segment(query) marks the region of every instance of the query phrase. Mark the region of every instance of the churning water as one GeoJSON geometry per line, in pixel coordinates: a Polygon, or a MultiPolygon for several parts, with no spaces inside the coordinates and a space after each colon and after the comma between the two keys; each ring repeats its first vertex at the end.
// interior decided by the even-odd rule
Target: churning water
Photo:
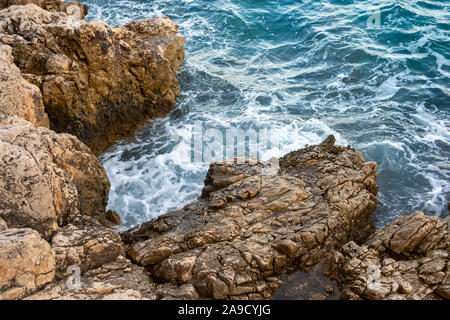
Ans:
{"type": "Polygon", "coordinates": [[[156,15],[166,15],[179,25],[181,33],[186,36],[186,58],[179,75],[181,93],[175,110],[165,118],[149,122],[132,137],[120,141],[100,157],[112,184],[109,207],[120,212],[126,226],[138,224],[186,204],[199,197],[208,165],[203,163],[188,161],[183,156],[191,146],[190,136],[200,120],[203,127],[222,130],[233,128],[269,129],[270,147],[261,157],[265,159],[281,155],[309,144],[319,143],[329,134],[335,134],[338,144],[349,145],[362,152],[365,158],[379,163],[379,205],[374,216],[377,226],[382,226],[399,216],[421,209],[431,215],[446,216],[450,193],[450,3],[446,1],[419,0],[385,1],[328,0],[324,1],[274,0],[259,1],[255,0],[86,0],[90,7],[89,19],[103,20],[113,25],[156,15]]]}

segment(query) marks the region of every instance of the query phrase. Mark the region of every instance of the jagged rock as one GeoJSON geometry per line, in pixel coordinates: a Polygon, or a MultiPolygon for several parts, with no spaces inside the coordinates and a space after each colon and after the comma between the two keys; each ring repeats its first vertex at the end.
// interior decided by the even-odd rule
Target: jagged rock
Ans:
{"type": "Polygon", "coordinates": [[[21,229],[11,228],[11,229],[0,231],[0,300],[9,299],[17,299],[36,290],[49,282],[53,281],[55,273],[54,260],[54,255],[48,243],[42,239],[36,231],[29,229],[21,229]]]}
{"type": "Polygon", "coordinates": [[[111,223],[114,226],[121,226],[122,224],[122,222],[120,216],[116,211],[112,210],[108,210],[106,213],[106,217],[107,221],[111,223]]]}
{"type": "Polygon", "coordinates": [[[79,19],[83,19],[88,13],[88,6],[75,1],[71,1],[49,0],[0,0],[0,10],[14,5],[21,5],[34,4],[48,11],[55,12],[62,12],[70,14],[79,19]]]}
{"type": "Polygon", "coordinates": [[[198,297],[194,288],[190,285],[185,285],[179,286],[168,284],[157,284],[152,281],[145,269],[134,264],[122,256],[118,256],[115,261],[105,264],[98,268],[87,272],[80,278],[80,282],[69,282],[70,279],[61,280],[50,284],[40,291],[27,297],[26,300],[135,300],[151,300],[167,298],[172,299],[193,299],[198,297]],[[71,286],[68,286],[68,281],[71,286]]]}
{"type": "Polygon", "coordinates": [[[8,227],[5,221],[1,218],[0,219],[0,231],[2,231],[8,229],[8,227]]]}
{"type": "Polygon", "coordinates": [[[437,217],[427,216],[420,211],[409,216],[401,217],[382,229],[375,232],[364,245],[359,246],[353,242],[346,244],[340,251],[335,253],[334,262],[341,288],[341,298],[348,299],[397,300],[450,299],[450,231],[449,222],[437,217]]]}
{"type": "Polygon", "coordinates": [[[137,125],[148,119],[164,115],[173,108],[179,89],[175,73],[179,68],[184,56],[184,38],[178,34],[177,26],[166,17],[161,17],[144,20],[134,21],[124,26],[110,27],[105,23],[97,21],[79,21],[63,13],[55,13],[44,10],[33,4],[22,6],[13,6],[0,11],[0,43],[11,45],[15,63],[20,69],[24,77],[41,89],[46,112],[49,116],[51,128],[58,132],[67,132],[75,135],[90,147],[95,154],[101,152],[118,137],[132,132],[137,125]]]}
{"type": "Polygon", "coordinates": [[[35,128],[30,122],[17,118],[11,118],[0,123],[0,187],[0,217],[11,227],[29,227],[38,231],[45,239],[49,239],[59,226],[65,225],[74,217],[79,214],[91,216],[106,225],[105,210],[109,189],[109,182],[104,169],[99,163],[97,158],[90,154],[90,150],[75,137],[69,134],[58,134],[44,127],[35,128]]]}
{"type": "Polygon", "coordinates": [[[38,87],[24,80],[18,67],[13,62],[12,51],[11,47],[4,45],[0,45],[0,121],[15,115],[25,119],[37,126],[49,127],[49,121],[47,115],[44,110],[44,106],[41,93],[38,87]]]}
{"type": "Polygon", "coordinates": [[[82,274],[87,271],[101,266],[108,263],[115,261],[117,257],[125,254],[122,242],[120,237],[116,232],[109,228],[104,227],[98,222],[91,217],[83,216],[78,216],[68,225],[58,229],[52,240],[52,248],[55,253],[56,275],[59,278],[64,278],[68,276],[67,271],[67,267],[75,265],[79,267],[82,274]]]}
{"type": "Polygon", "coordinates": [[[255,164],[232,164],[228,162],[213,163],[208,172],[202,199],[180,210],[161,216],[157,219],[143,224],[140,228],[124,233],[122,238],[127,245],[127,253],[132,260],[150,270],[152,277],[161,282],[193,285],[200,297],[225,298],[269,298],[280,284],[272,279],[290,269],[307,270],[328,254],[330,249],[354,239],[363,239],[369,229],[359,227],[363,225],[370,225],[369,218],[376,205],[376,163],[364,161],[362,155],[349,148],[334,146],[331,137],[325,143],[290,153],[279,160],[279,170],[266,170],[276,164],[262,161],[255,164]]]}

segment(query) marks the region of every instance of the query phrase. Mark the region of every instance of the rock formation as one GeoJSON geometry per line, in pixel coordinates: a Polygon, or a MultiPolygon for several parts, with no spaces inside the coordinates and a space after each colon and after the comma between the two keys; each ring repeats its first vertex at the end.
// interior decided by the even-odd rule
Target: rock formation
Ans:
{"type": "Polygon", "coordinates": [[[48,117],[45,112],[42,97],[39,88],[24,80],[19,69],[13,62],[12,51],[11,47],[4,45],[0,45],[0,121],[15,115],[27,120],[38,126],[42,126],[49,127],[49,122],[48,117]]]}
{"type": "Polygon", "coordinates": [[[334,255],[333,260],[336,267],[334,272],[338,275],[339,283],[341,287],[341,298],[346,299],[397,300],[450,299],[450,216],[446,220],[436,217],[426,216],[421,211],[409,216],[401,217],[382,229],[375,232],[364,245],[358,246],[355,242],[350,242],[334,255]]]}
{"type": "Polygon", "coordinates": [[[106,225],[105,210],[110,185],[104,169],[99,163],[96,157],[91,154],[89,149],[75,137],[69,134],[58,134],[44,127],[37,128],[27,121],[14,117],[0,122],[0,191],[0,216],[10,228],[21,228],[28,227],[37,230],[45,239],[49,239],[59,227],[65,225],[74,217],[79,214],[91,216],[106,225]]]}
{"type": "Polygon", "coordinates": [[[0,0],[0,10],[14,5],[19,5],[34,4],[48,11],[53,12],[63,12],[73,16],[79,19],[83,19],[87,15],[88,11],[88,6],[75,1],[46,0],[0,0]]]}
{"type": "Polygon", "coordinates": [[[279,285],[278,276],[287,271],[298,269],[307,270],[328,254],[330,250],[350,240],[364,238],[363,232],[368,230],[359,226],[368,223],[370,215],[376,206],[376,163],[365,162],[361,154],[350,148],[336,147],[332,138],[322,144],[293,152],[280,159],[278,170],[269,170],[273,163],[261,162],[250,164],[213,163],[208,172],[202,199],[181,210],[167,214],[145,224],[138,230],[124,234],[123,238],[127,246],[127,252],[133,261],[148,268],[153,277],[161,282],[193,285],[200,297],[208,297],[217,299],[232,298],[269,298],[279,285]]]}
{"type": "Polygon", "coordinates": [[[52,281],[55,275],[54,254],[47,242],[43,240],[37,232],[28,228],[22,229],[11,228],[6,230],[0,231],[0,300],[7,299],[18,299],[52,281]]]}
{"type": "Polygon", "coordinates": [[[178,83],[175,72],[179,69],[184,55],[184,38],[178,34],[177,26],[165,17],[134,21],[124,26],[110,27],[104,22],[79,20],[64,13],[47,11],[33,4],[22,6],[12,6],[0,11],[0,43],[11,46],[15,64],[20,68],[23,77],[41,89],[45,109],[50,119],[50,127],[57,132],[67,132],[76,136],[90,147],[94,153],[98,153],[108,146],[117,138],[133,132],[137,125],[148,119],[163,116],[173,108],[179,91],[178,83]]]}

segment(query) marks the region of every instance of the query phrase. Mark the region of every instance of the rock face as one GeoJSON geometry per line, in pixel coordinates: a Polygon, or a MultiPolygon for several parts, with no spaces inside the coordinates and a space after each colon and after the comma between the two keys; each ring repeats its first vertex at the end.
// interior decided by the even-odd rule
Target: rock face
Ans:
{"type": "Polygon", "coordinates": [[[89,149],[75,137],[69,134],[58,134],[44,127],[35,128],[30,122],[16,118],[10,118],[0,123],[0,184],[0,216],[10,228],[19,227],[29,227],[38,231],[45,239],[49,239],[59,226],[65,225],[74,217],[79,214],[91,216],[105,224],[105,210],[109,188],[109,182],[104,169],[99,163],[96,157],[90,154],[89,149]]]}
{"type": "Polygon", "coordinates": [[[348,242],[340,251],[336,253],[334,259],[341,288],[341,299],[367,299],[378,300],[385,299],[392,300],[415,299],[419,300],[428,299],[450,299],[450,217],[445,220],[436,217],[426,216],[421,211],[409,216],[401,217],[382,229],[375,232],[364,245],[359,246],[353,242],[348,242]]]}
{"type": "Polygon", "coordinates": [[[212,163],[207,176],[202,199],[180,210],[161,216],[157,219],[144,224],[139,230],[131,231],[123,235],[128,254],[134,262],[146,267],[154,278],[160,282],[193,285],[200,297],[222,298],[269,298],[279,285],[277,276],[291,269],[307,270],[328,254],[329,250],[352,239],[361,239],[368,235],[367,228],[359,228],[363,224],[368,224],[368,218],[376,206],[376,163],[365,162],[361,154],[350,148],[334,146],[334,138],[330,137],[322,144],[293,152],[280,159],[278,170],[275,163],[263,162],[248,164],[212,163]]]}
{"type": "Polygon", "coordinates": [[[99,153],[112,143],[116,138],[133,132],[137,125],[148,119],[163,116],[173,108],[179,91],[178,83],[175,72],[179,69],[184,56],[184,38],[178,34],[177,26],[165,17],[134,21],[122,27],[110,27],[105,23],[97,21],[87,22],[59,12],[49,12],[33,4],[22,6],[12,6],[0,11],[0,42],[11,46],[15,64],[19,67],[24,78],[41,89],[45,109],[50,119],[50,127],[57,132],[67,132],[76,136],[90,147],[94,153],[99,153]]]}
{"type": "Polygon", "coordinates": [[[52,237],[52,248],[55,253],[55,259],[57,275],[58,278],[65,278],[68,276],[67,271],[68,267],[74,265],[79,267],[81,273],[94,269],[108,263],[115,261],[118,256],[124,255],[124,249],[120,237],[116,232],[109,228],[104,227],[93,218],[85,216],[78,216],[68,225],[58,229],[57,233],[52,237]]]}
{"type": "Polygon", "coordinates": [[[72,15],[81,19],[87,15],[88,11],[88,6],[75,1],[71,1],[49,0],[0,0],[0,10],[14,5],[19,5],[34,4],[48,11],[53,12],[63,12],[72,15]]]}
{"type": "Polygon", "coordinates": [[[11,229],[0,231],[0,300],[20,298],[54,280],[55,273],[54,261],[54,255],[48,243],[42,239],[36,231],[29,229],[19,229],[11,228],[11,229]]]}
{"type": "Polygon", "coordinates": [[[44,106],[40,90],[37,86],[31,84],[23,79],[20,71],[13,62],[12,51],[11,47],[4,45],[0,45],[0,121],[15,115],[27,120],[38,126],[49,127],[49,121],[44,109],[44,106]]]}

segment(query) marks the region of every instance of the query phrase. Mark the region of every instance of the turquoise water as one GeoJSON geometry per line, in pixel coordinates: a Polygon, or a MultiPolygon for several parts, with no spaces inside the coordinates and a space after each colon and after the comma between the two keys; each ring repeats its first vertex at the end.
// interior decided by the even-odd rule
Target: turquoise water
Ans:
{"type": "Polygon", "coordinates": [[[156,15],[167,15],[179,25],[180,32],[186,36],[186,58],[179,75],[181,91],[176,108],[168,117],[151,122],[139,129],[134,137],[120,141],[100,157],[112,184],[109,206],[120,213],[126,226],[134,225],[180,207],[199,196],[208,165],[197,161],[185,161],[186,150],[190,150],[192,133],[199,120],[206,129],[242,128],[269,129],[270,147],[260,155],[264,159],[281,155],[309,144],[318,143],[329,134],[335,134],[338,144],[349,145],[362,152],[365,158],[379,163],[379,205],[374,216],[377,226],[382,226],[399,216],[421,209],[430,215],[445,216],[450,195],[450,1],[336,1],[253,1],[159,0],[146,2],[137,0],[88,0],[90,12],[87,18],[104,20],[113,25],[156,15]]]}

